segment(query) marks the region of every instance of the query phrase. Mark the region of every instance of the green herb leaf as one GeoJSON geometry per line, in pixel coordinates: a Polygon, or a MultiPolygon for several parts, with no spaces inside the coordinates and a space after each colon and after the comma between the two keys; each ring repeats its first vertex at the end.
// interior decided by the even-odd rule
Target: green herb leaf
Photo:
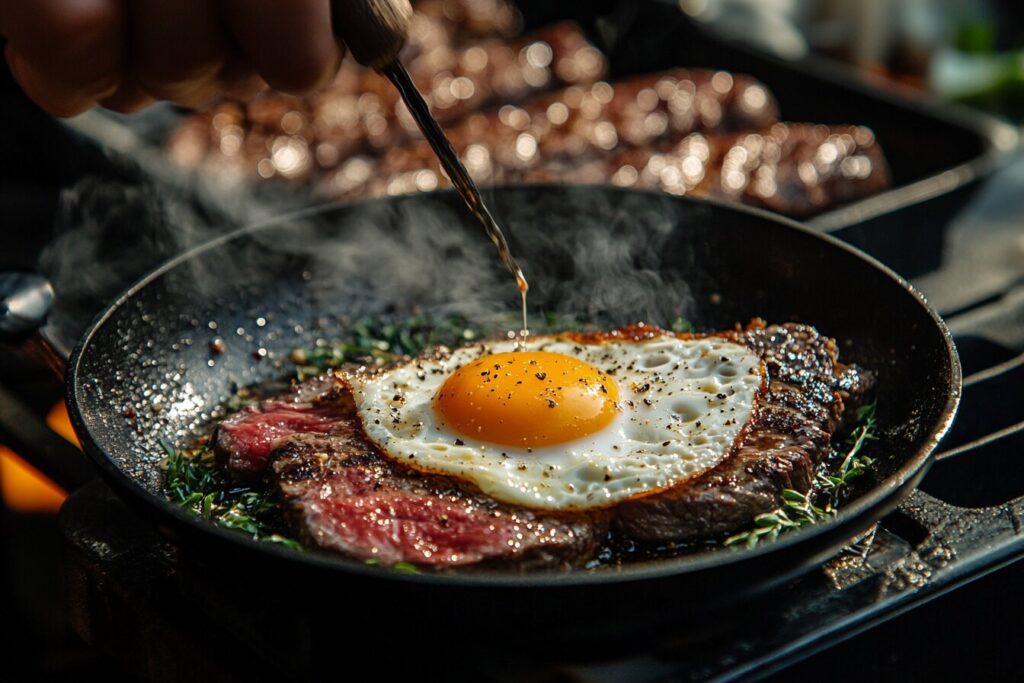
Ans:
{"type": "Polygon", "coordinates": [[[782,493],[782,497],[784,501],[800,503],[805,502],[805,495],[791,489],[784,489],[782,493]]]}
{"type": "Polygon", "coordinates": [[[171,501],[201,517],[219,526],[244,532],[259,540],[283,544],[296,549],[302,549],[299,543],[279,533],[280,522],[276,518],[279,514],[269,491],[258,490],[237,486],[226,480],[215,466],[212,451],[205,444],[180,453],[165,440],[159,440],[160,447],[167,455],[164,465],[166,473],[166,492],[171,501]]]}
{"type": "Polygon", "coordinates": [[[302,551],[304,550],[303,546],[295,540],[278,534],[271,534],[260,539],[262,540],[271,543],[281,544],[293,550],[302,551]]]}
{"type": "Polygon", "coordinates": [[[786,531],[822,522],[834,517],[843,496],[847,493],[851,483],[870,469],[874,462],[871,458],[861,453],[863,446],[876,438],[875,402],[856,409],[855,415],[857,425],[844,442],[845,451],[832,451],[829,462],[840,462],[834,473],[818,475],[809,492],[804,493],[791,489],[784,489],[781,494],[782,505],[772,512],[761,514],[754,518],[752,528],[727,537],[722,543],[726,546],[744,544],[751,549],[764,540],[773,540],[786,531]],[[825,500],[822,505],[816,504],[816,500],[825,500]]]}
{"type": "Polygon", "coordinates": [[[672,332],[679,333],[691,333],[695,331],[694,325],[688,320],[681,317],[677,317],[670,323],[669,328],[672,332]]]}
{"type": "MultiPolygon", "coordinates": [[[[459,346],[470,340],[517,328],[521,323],[518,317],[511,314],[494,320],[487,326],[472,325],[465,318],[457,317],[435,319],[424,316],[405,317],[397,323],[373,319],[362,319],[348,325],[345,335],[331,343],[307,349],[295,349],[291,355],[300,381],[349,363],[384,364],[404,355],[414,356],[440,346],[459,346]]],[[[537,332],[579,331],[586,328],[577,318],[548,311],[530,323],[531,329],[537,332]]]]}

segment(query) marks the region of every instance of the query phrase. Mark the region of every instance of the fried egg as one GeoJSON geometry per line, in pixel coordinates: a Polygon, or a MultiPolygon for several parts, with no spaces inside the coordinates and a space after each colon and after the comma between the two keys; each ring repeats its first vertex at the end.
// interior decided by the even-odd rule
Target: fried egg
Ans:
{"type": "Polygon", "coordinates": [[[581,510],[608,506],[672,487],[717,465],[729,452],[750,416],[765,375],[759,356],[746,347],[721,337],[680,337],[667,333],[648,333],[639,339],[617,334],[580,336],[566,335],[532,337],[525,341],[497,340],[422,357],[375,374],[353,373],[347,376],[365,433],[385,456],[418,470],[448,475],[470,483],[497,500],[527,507],[554,510],[581,510]]]}

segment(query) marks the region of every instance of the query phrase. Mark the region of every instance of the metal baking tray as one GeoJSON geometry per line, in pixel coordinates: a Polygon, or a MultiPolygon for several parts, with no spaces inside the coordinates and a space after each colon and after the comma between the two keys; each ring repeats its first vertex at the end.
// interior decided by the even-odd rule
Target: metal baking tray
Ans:
{"type": "MultiPolygon", "coordinates": [[[[519,0],[528,29],[565,18],[579,21],[609,58],[612,78],[680,66],[716,68],[749,74],[763,81],[779,100],[783,120],[823,123],[867,125],[873,129],[889,161],[893,178],[893,189],[827,210],[804,221],[868,251],[908,278],[936,268],[941,260],[944,228],[973,193],[1019,146],[1018,129],[991,116],[881,82],[869,83],[855,69],[817,57],[784,60],[722,38],[692,20],[674,3],[658,1],[595,0],[552,3],[539,0],[519,0]]],[[[97,111],[73,120],[71,124],[80,132],[134,159],[147,171],[166,181],[183,184],[182,174],[163,158],[163,140],[183,114],[173,107],[159,107],[140,116],[125,117],[97,111]]],[[[231,205],[262,206],[258,214],[266,215],[321,201],[315,195],[288,187],[261,187],[257,204],[232,200],[231,205]]],[[[242,223],[254,216],[237,217],[242,223]]]]}

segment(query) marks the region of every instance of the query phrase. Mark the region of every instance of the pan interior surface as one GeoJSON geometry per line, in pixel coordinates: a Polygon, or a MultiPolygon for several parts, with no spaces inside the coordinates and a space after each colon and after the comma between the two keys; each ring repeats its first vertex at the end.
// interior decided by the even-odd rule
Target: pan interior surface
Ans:
{"type": "MultiPolygon", "coordinates": [[[[289,352],[336,336],[348,320],[381,315],[459,315],[483,325],[518,311],[518,291],[482,230],[452,193],[438,193],[326,207],[257,225],[182,255],[136,285],[95,322],[80,343],[69,365],[69,400],[79,436],[117,489],[196,530],[251,544],[244,536],[212,527],[163,501],[160,439],[183,445],[238,388],[280,378],[290,374],[289,352]]],[[[804,321],[839,341],[840,358],[876,372],[880,439],[876,444],[878,484],[842,510],[838,522],[873,509],[876,520],[887,496],[905,490],[923,471],[927,456],[950,422],[959,394],[959,367],[944,325],[905,283],[850,248],[794,224],[761,212],[658,194],[572,186],[531,187],[493,189],[489,200],[497,217],[509,229],[512,249],[530,281],[530,310],[571,313],[608,327],[640,321],[661,325],[682,316],[702,331],[728,328],[758,316],[770,322],[804,321]]],[[[681,572],[772,550],[763,547],[753,551],[719,550],[662,561],[658,572],[681,572]]],[[[362,571],[357,563],[313,553],[295,554],[303,561],[362,571]]],[[[629,579],[651,569],[640,565],[614,570],[614,577],[629,579]]],[[[821,531],[811,527],[773,545],[784,547],[821,531]]]]}

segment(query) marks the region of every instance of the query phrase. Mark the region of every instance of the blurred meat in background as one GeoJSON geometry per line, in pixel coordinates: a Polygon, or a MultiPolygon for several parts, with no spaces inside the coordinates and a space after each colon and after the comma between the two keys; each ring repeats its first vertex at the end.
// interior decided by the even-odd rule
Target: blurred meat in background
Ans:
{"type": "MultiPolygon", "coordinates": [[[[403,54],[408,70],[478,183],[566,182],[608,184],[723,199],[765,207],[792,216],[804,216],[884,190],[891,184],[888,165],[869,128],[781,123],[778,102],[766,86],[749,76],[707,69],[681,69],[609,79],[607,61],[577,23],[561,22],[522,34],[518,11],[508,0],[449,0],[418,3],[411,38],[403,54]]],[[[251,103],[221,101],[182,120],[166,142],[166,154],[174,164],[222,181],[286,181],[322,198],[347,199],[427,191],[449,184],[398,95],[381,76],[348,60],[328,90],[303,98],[268,91],[251,103]]]]}

